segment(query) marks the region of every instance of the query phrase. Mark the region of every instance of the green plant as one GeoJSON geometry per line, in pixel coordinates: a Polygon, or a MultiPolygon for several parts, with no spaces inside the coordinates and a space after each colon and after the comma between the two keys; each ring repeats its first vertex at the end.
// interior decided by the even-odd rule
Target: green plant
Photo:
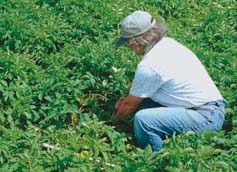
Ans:
{"type": "Polygon", "coordinates": [[[67,172],[108,171],[125,172],[136,171],[189,172],[216,171],[231,172],[237,171],[237,146],[237,122],[236,117],[237,105],[236,92],[237,88],[236,33],[236,13],[237,7],[235,1],[203,1],[185,0],[165,1],[157,0],[117,1],[115,4],[113,0],[98,1],[72,0],[0,0],[0,171],[18,172],[31,171],[63,171],[67,172]],[[168,35],[185,44],[195,52],[205,66],[228,103],[225,123],[222,132],[217,133],[207,132],[200,134],[174,136],[165,141],[163,150],[159,153],[153,153],[149,146],[144,150],[137,148],[132,130],[132,118],[122,122],[120,126],[115,127],[111,126],[111,116],[114,110],[114,103],[123,93],[128,91],[127,86],[132,80],[136,66],[140,59],[125,47],[115,50],[114,43],[119,36],[119,24],[126,15],[137,9],[150,11],[157,19],[166,21],[169,29],[168,35]]]}

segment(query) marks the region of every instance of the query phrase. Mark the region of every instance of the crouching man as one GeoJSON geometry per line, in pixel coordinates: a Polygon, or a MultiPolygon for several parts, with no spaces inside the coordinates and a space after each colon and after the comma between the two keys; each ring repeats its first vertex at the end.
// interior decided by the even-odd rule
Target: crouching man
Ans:
{"type": "Polygon", "coordinates": [[[189,131],[200,132],[207,130],[217,131],[221,129],[224,121],[225,107],[226,102],[223,98],[213,81],[195,54],[189,49],[180,43],[170,37],[166,37],[166,26],[157,22],[149,13],[142,11],[136,11],[129,15],[122,21],[121,34],[121,38],[117,41],[116,46],[119,47],[125,43],[138,55],[142,56],[141,60],[137,67],[134,79],[131,86],[129,94],[125,99],[116,101],[114,119],[114,124],[118,124],[120,120],[126,116],[131,114],[136,111],[142,103],[144,108],[136,113],[134,120],[134,130],[136,139],[141,148],[145,148],[149,143],[154,151],[159,151],[162,147],[162,140],[167,136],[171,136],[175,133],[178,134],[189,131]]]}

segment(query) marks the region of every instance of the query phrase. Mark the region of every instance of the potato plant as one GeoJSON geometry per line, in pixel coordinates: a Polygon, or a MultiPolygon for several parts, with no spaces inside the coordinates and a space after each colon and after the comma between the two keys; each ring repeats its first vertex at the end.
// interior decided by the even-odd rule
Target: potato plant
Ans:
{"type": "Polygon", "coordinates": [[[106,0],[102,1],[70,0],[0,0],[0,171],[5,172],[42,172],[79,172],[98,171],[129,172],[133,171],[142,172],[160,171],[165,172],[232,172],[237,171],[237,101],[236,97],[237,91],[237,45],[236,41],[237,35],[237,3],[233,0],[196,1],[192,0],[148,0],[120,1],[106,0]],[[111,125],[115,101],[123,94],[128,92],[127,86],[133,78],[136,66],[140,59],[126,47],[116,50],[114,44],[115,40],[119,37],[119,29],[121,20],[130,13],[138,9],[147,10],[159,20],[167,23],[169,29],[168,36],[172,37],[183,43],[194,51],[205,66],[228,103],[225,123],[222,131],[217,133],[208,131],[201,134],[187,133],[167,139],[161,152],[157,153],[152,152],[151,147],[147,146],[144,150],[139,149],[135,141],[133,131],[132,116],[122,121],[120,125],[115,127],[111,125]]]}

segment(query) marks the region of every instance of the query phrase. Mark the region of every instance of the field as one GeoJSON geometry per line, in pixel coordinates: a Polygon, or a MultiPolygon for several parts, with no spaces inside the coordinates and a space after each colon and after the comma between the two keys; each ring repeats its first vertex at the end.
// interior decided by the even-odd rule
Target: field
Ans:
{"type": "Polygon", "coordinates": [[[201,0],[197,1],[193,0],[106,0],[100,1],[90,0],[0,0],[0,172],[75,172],[105,171],[118,172],[150,172],[154,171],[165,172],[237,172],[237,2],[233,0],[215,0],[211,1],[201,0]],[[168,34],[194,51],[205,66],[226,100],[228,101],[226,119],[222,131],[217,133],[208,131],[202,134],[193,134],[187,133],[167,139],[162,150],[159,154],[153,153],[149,146],[144,150],[139,149],[134,139],[132,117],[128,117],[115,127],[111,125],[111,118],[114,108],[114,104],[119,97],[128,91],[127,86],[133,78],[136,66],[140,58],[126,47],[116,50],[114,43],[119,36],[121,20],[130,13],[138,9],[145,10],[149,12],[159,20],[167,23],[169,29],[168,34]]]}

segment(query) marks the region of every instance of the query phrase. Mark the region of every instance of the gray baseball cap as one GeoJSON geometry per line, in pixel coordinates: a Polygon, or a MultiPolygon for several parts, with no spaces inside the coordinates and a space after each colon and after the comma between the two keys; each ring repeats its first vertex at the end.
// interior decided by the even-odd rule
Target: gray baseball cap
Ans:
{"type": "Polygon", "coordinates": [[[116,45],[117,48],[123,45],[128,39],[139,35],[144,33],[150,29],[154,26],[156,22],[154,18],[147,12],[143,11],[136,11],[124,18],[121,25],[121,37],[117,40],[116,45]]]}

